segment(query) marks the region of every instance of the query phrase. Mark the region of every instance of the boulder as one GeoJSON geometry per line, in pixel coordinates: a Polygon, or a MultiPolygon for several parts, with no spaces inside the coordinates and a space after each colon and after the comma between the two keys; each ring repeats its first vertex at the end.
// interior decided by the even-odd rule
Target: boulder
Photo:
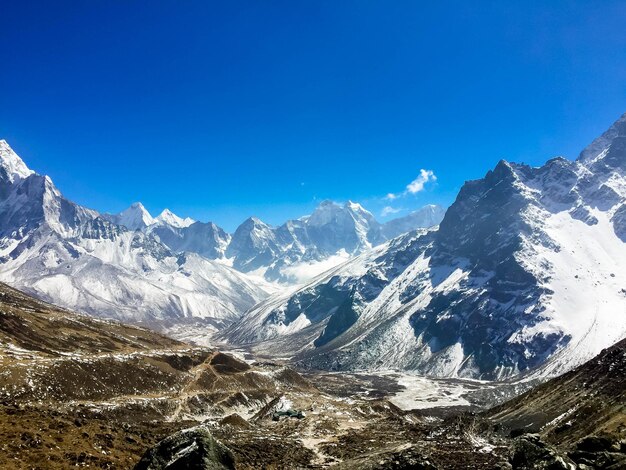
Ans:
{"type": "Polygon", "coordinates": [[[230,470],[235,468],[233,455],[229,449],[214,438],[204,426],[198,426],[174,434],[166,438],[145,453],[139,463],[135,466],[135,470],[230,470]]]}
{"type": "Polygon", "coordinates": [[[527,434],[517,438],[514,442],[510,462],[514,470],[574,470],[578,467],[567,457],[562,455],[554,448],[541,440],[539,436],[535,434],[527,434]]]}

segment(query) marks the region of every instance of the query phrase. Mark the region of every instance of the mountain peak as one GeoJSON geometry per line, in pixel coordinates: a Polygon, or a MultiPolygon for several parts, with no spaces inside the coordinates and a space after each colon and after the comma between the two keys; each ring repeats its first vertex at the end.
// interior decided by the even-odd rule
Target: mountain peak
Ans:
{"type": "Polygon", "coordinates": [[[354,211],[365,211],[365,209],[358,203],[349,200],[345,203],[344,207],[350,209],[354,211]]]}
{"type": "Polygon", "coordinates": [[[359,203],[348,200],[344,205],[344,209],[345,209],[361,217],[364,217],[368,219],[374,219],[373,214],[365,208],[359,203]]]}
{"type": "Polygon", "coordinates": [[[592,141],[580,154],[578,158],[578,161],[589,163],[601,157],[617,139],[626,139],[626,112],[621,117],[614,122],[603,134],[592,141]]]}
{"type": "Polygon", "coordinates": [[[154,219],[154,222],[165,225],[169,225],[178,228],[184,228],[190,226],[196,221],[188,217],[184,219],[178,216],[168,209],[166,207],[161,213],[161,214],[154,219]]]}
{"type": "Polygon", "coordinates": [[[254,216],[250,216],[240,224],[237,230],[242,229],[247,229],[247,230],[251,229],[255,227],[267,227],[269,228],[270,226],[258,218],[254,216]]]}
{"type": "Polygon", "coordinates": [[[9,145],[6,140],[2,139],[0,142],[0,166],[6,173],[10,182],[13,182],[17,179],[24,179],[35,173],[33,170],[29,169],[23,161],[13,150],[9,145]]]}
{"type": "Polygon", "coordinates": [[[131,230],[139,230],[153,224],[155,220],[146,209],[141,202],[135,202],[128,208],[117,215],[117,222],[131,230]]]}

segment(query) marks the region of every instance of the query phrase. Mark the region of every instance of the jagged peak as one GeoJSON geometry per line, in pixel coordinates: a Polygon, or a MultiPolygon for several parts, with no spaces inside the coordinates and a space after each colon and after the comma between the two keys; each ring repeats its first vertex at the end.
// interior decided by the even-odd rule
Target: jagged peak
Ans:
{"type": "Polygon", "coordinates": [[[255,216],[250,216],[252,217],[249,217],[240,224],[240,227],[270,227],[270,226],[255,216]]]}
{"type": "Polygon", "coordinates": [[[15,153],[6,140],[2,139],[0,142],[0,165],[5,171],[10,181],[13,182],[17,180],[24,179],[35,173],[34,171],[29,168],[19,156],[15,153]]]}
{"type": "Polygon", "coordinates": [[[492,171],[492,174],[496,175],[499,178],[503,178],[509,176],[515,177],[517,173],[516,174],[516,169],[519,166],[515,164],[503,159],[501,159],[492,171]]]}
{"type": "Polygon", "coordinates": [[[184,219],[178,216],[168,209],[166,207],[154,220],[155,224],[156,223],[168,225],[179,228],[184,228],[189,226],[196,222],[195,220],[188,217],[184,218],[184,219]]]}
{"type": "Polygon", "coordinates": [[[434,212],[445,212],[445,208],[443,206],[436,204],[428,204],[421,207],[411,211],[410,214],[415,214],[429,212],[433,213],[434,212]]]}
{"type": "Polygon", "coordinates": [[[141,202],[135,202],[126,209],[118,214],[117,217],[119,224],[126,226],[129,230],[135,230],[142,229],[153,224],[155,220],[141,202]]]}
{"type": "Polygon", "coordinates": [[[579,155],[577,161],[585,163],[590,163],[602,157],[603,153],[607,151],[616,138],[626,138],[626,112],[621,117],[614,122],[604,133],[592,141],[579,155]]]}
{"type": "Polygon", "coordinates": [[[137,213],[140,214],[145,215],[152,219],[152,217],[148,210],[145,207],[141,202],[134,202],[126,209],[121,212],[120,211],[120,215],[125,214],[137,213]]]}

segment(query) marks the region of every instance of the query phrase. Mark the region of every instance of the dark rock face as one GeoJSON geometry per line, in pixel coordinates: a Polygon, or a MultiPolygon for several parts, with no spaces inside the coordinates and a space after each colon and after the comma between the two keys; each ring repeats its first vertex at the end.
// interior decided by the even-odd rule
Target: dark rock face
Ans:
{"type": "Polygon", "coordinates": [[[348,299],[350,292],[350,286],[342,284],[339,278],[332,278],[329,283],[317,286],[313,289],[304,291],[289,299],[288,303],[285,310],[276,310],[269,315],[264,322],[264,324],[281,323],[288,325],[297,319],[299,315],[303,313],[313,321],[321,321],[338,306],[348,299]]]}
{"type": "MultiPolygon", "coordinates": [[[[538,286],[538,279],[521,265],[514,255],[522,249],[523,238],[533,235],[533,228],[524,214],[532,202],[517,183],[521,175],[530,176],[528,168],[501,161],[493,171],[488,172],[484,179],[466,183],[444,218],[436,235],[430,266],[434,272],[447,270],[464,259],[468,275],[455,290],[435,294],[425,309],[415,313],[410,320],[415,332],[435,353],[457,343],[462,343],[464,356],[471,358],[481,377],[496,378],[491,374],[498,368],[506,368],[524,370],[538,365],[568,339],[556,334],[536,338],[531,344],[521,345],[504,344],[500,340],[525,327],[529,327],[540,320],[540,310],[534,307],[543,292],[538,286]],[[534,315],[520,316],[520,312],[532,308],[534,315]]],[[[559,162],[546,164],[560,174],[563,169],[559,162]]],[[[404,297],[405,301],[411,301],[410,285],[404,297]]],[[[570,178],[566,171],[564,179],[570,178]]]]}
{"type": "Polygon", "coordinates": [[[578,467],[566,456],[560,455],[556,449],[548,444],[542,441],[538,435],[530,434],[518,438],[513,444],[513,448],[510,462],[514,470],[532,470],[538,469],[553,470],[573,470],[578,467]]]}
{"type": "Polygon", "coordinates": [[[135,470],[229,470],[235,468],[234,458],[230,450],[212,437],[208,430],[200,426],[182,431],[168,437],[146,452],[139,463],[135,466],[135,470]]]}
{"type": "Polygon", "coordinates": [[[322,333],[314,342],[315,347],[323,346],[346,331],[358,320],[359,315],[353,293],[342,303],[330,317],[326,326],[322,333]]]}
{"type": "Polygon", "coordinates": [[[590,468],[617,469],[621,469],[626,468],[626,447],[623,440],[620,442],[605,436],[588,436],[577,443],[576,449],[568,454],[571,459],[583,468],[586,466],[590,468]]]}

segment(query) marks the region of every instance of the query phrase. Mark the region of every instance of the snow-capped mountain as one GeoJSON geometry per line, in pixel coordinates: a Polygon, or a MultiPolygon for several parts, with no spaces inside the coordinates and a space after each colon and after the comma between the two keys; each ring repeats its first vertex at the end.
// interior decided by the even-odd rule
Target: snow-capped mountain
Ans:
{"type": "Polygon", "coordinates": [[[357,204],[349,201],[343,205],[330,201],[323,201],[311,215],[294,220],[290,220],[278,227],[272,227],[256,218],[250,218],[238,227],[226,252],[226,257],[233,259],[233,267],[244,272],[256,271],[262,274],[269,280],[296,283],[311,277],[327,268],[333,266],[328,263],[345,261],[349,257],[384,241],[380,229],[380,225],[370,213],[357,204]]]}
{"type": "Polygon", "coordinates": [[[122,225],[110,222],[111,216],[104,217],[95,211],[80,206],[64,198],[48,177],[39,175],[30,170],[4,141],[0,141],[0,280],[61,306],[70,307],[91,314],[133,322],[143,322],[160,327],[200,319],[217,327],[233,321],[245,310],[267,295],[265,289],[258,282],[222,264],[210,261],[194,253],[174,253],[150,233],[141,232],[143,226],[159,226],[140,204],[135,204],[116,218],[122,225]]]}
{"type": "Polygon", "coordinates": [[[138,230],[145,231],[155,226],[166,226],[174,228],[187,228],[196,221],[188,217],[183,219],[172,212],[168,209],[164,209],[158,217],[153,217],[141,202],[137,202],[118,214],[102,214],[102,217],[117,225],[121,225],[131,230],[138,230]]]}
{"type": "Polygon", "coordinates": [[[421,227],[428,227],[439,222],[436,213],[444,211],[439,206],[433,206],[431,217],[419,211],[419,216],[409,216],[400,222],[390,221],[397,225],[380,224],[371,213],[364,209],[360,204],[349,201],[342,205],[328,200],[322,202],[311,215],[289,221],[278,227],[272,227],[256,218],[249,218],[237,228],[226,251],[226,257],[232,260],[233,267],[244,272],[256,272],[262,274],[267,280],[291,283],[301,283],[350,258],[386,241],[389,234],[395,234],[421,227]]]}
{"type": "Polygon", "coordinates": [[[237,344],[252,344],[255,351],[294,359],[304,366],[327,369],[378,369],[401,368],[438,376],[459,376],[488,379],[504,378],[531,371],[538,374],[557,374],[584,362],[626,335],[626,114],[582,152],[575,162],[558,157],[537,168],[502,161],[482,179],[466,183],[436,230],[411,232],[365,253],[324,274],[297,291],[268,298],[221,334],[221,339],[237,344]]]}
{"type": "Polygon", "coordinates": [[[107,214],[103,214],[103,218],[107,219],[114,224],[123,226],[132,231],[139,230],[143,230],[155,223],[155,219],[150,214],[141,202],[134,203],[128,208],[118,214],[113,215],[107,214]]]}
{"type": "Polygon", "coordinates": [[[127,209],[118,214],[103,214],[105,218],[113,223],[124,226],[130,230],[138,230],[154,236],[169,249],[176,253],[185,252],[195,253],[211,260],[223,258],[231,237],[222,229],[212,222],[197,222],[189,217],[181,218],[168,209],[163,210],[159,216],[153,218],[140,202],[133,204],[127,209]]]}
{"type": "Polygon", "coordinates": [[[155,225],[165,225],[177,228],[184,228],[188,227],[196,222],[196,221],[188,217],[183,219],[172,212],[168,209],[164,209],[159,216],[158,215],[154,220],[155,225]]]}
{"type": "Polygon", "coordinates": [[[22,160],[12,149],[5,140],[0,140],[0,167],[0,179],[9,183],[13,183],[17,180],[25,179],[32,175],[34,172],[28,168],[22,160]]]}
{"type": "Polygon", "coordinates": [[[215,259],[242,272],[264,277],[267,281],[288,284],[300,284],[362,252],[399,235],[418,228],[430,227],[439,223],[445,211],[441,206],[429,205],[406,216],[381,224],[359,204],[349,201],[343,205],[327,200],[321,203],[311,215],[288,221],[277,227],[271,226],[254,217],[247,218],[231,236],[213,222],[197,222],[190,218],[183,219],[166,209],[154,219],[141,203],[136,203],[121,213],[104,216],[113,223],[154,235],[173,252],[187,252],[196,253],[208,259],[215,259]]]}
{"type": "Polygon", "coordinates": [[[192,224],[180,227],[174,225],[162,223],[153,225],[148,228],[149,233],[157,236],[162,243],[175,252],[187,252],[196,253],[208,259],[214,260],[223,258],[227,247],[230,241],[231,236],[218,226],[211,222],[193,222],[192,224]]]}
{"type": "Polygon", "coordinates": [[[264,277],[267,281],[288,284],[300,284],[362,252],[389,239],[416,228],[433,226],[440,222],[445,211],[441,206],[430,205],[403,217],[381,224],[359,204],[349,201],[343,205],[329,200],[322,202],[311,215],[288,221],[277,227],[271,226],[255,217],[250,217],[240,225],[232,236],[212,222],[196,222],[192,219],[179,217],[167,209],[154,219],[141,203],[136,203],[119,214],[104,216],[113,223],[154,235],[166,246],[174,252],[190,252],[199,254],[208,259],[216,259],[242,272],[264,277]]]}

